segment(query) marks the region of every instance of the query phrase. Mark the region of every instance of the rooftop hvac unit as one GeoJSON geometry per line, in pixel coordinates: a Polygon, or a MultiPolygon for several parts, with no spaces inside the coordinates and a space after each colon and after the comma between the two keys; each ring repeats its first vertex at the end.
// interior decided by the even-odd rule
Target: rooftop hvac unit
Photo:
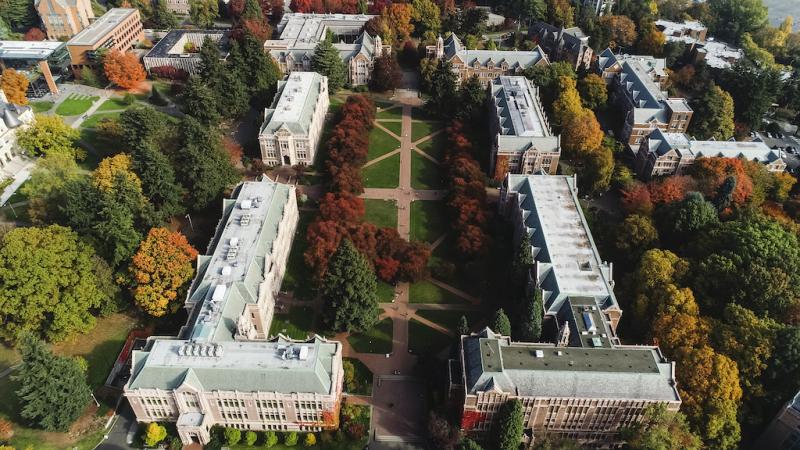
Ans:
{"type": "Polygon", "coordinates": [[[301,347],[300,346],[298,358],[301,360],[307,360],[308,358],[309,351],[309,347],[305,346],[301,347]]]}
{"type": "Polygon", "coordinates": [[[230,266],[224,266],[221,270],[221,275],[226,276],[230,275],[232,272],[232,267],[230,266]]]}
{"type": "Polygon", "coordinates": [[[244,210],[248,210],[251,209],[252,205],[252,201],[249,199],[245,200],[243,200],[240,205],[240,208],[244,210]]]}
{"type": "Polygon", "coordinates": [[[249,225],[250,221],[252,216],[249,214],[243,214],[240,219],[240,224],[241,226],[245,226],[249,225]]]}
{"type": "Polygon", "coordinates": [[[535,353],[535,357],[538,358],[542,358],[544,357],[544,353],[543,350],[536,350],[535,353]]]}
{"type": "Polygon", "coordinates": [[[220,284],[215,286],[212,296],[212,301],[218,302],[224,299],[225,293],[227,288],[225,284],[220,284]]]}
{"type": "Polygon", "coordinates": [[[239,238],[237,237],[231,237],[229,241],[229,245],[232,247],[238,247],[239,242],[239,238]]]}

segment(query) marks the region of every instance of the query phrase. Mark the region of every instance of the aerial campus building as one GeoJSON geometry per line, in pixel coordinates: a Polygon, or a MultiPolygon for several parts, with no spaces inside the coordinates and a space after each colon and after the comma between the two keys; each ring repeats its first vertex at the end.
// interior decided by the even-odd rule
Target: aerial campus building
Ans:
{"type": "Polygon", "coordinates": [[[57,82],[69,74],[70,60],[65,42],[55,41],[0,41],[0,69],[12,68],[24,74],[30,80],[26,95],[31,98],[38,98],[49,92],[57,94],[59,92],[57,82]]]}
{"type": "Polygon", "coordinates": [[[661,19],[655,22],[656,27],[664,34],[667,42],[682,42],[687,46],[687,50],[695,63],[703,62],[710,67],[718,69],[726,69],[744,57],[744,51],[725,42],[707,38],[707,29],[701,22],[694,21],[675,22],[661,19]]]}
{"type": "Polygon", "coordinates": [[[781,150],[771,148],[759,139],[752,141],[737,141],[733,140],[721,141],[712,140],[706,141],[695,140],[682,133],[667,133],[657,128],[648,136],[636,155],[635,168],[638,176],[646,180],[656,176],[665,176],[682,173],[685,169],[693,164],[697,158],[708,157],[740,158],[751,161],[755,161],[765,165],[769,172],[783,172],[787,166],[781,150]]]}
{"type": "Polygon", "coordinates": [[[776,415],[762,434],[760,438],[756,443],[758,448],[788,450],[800,450],[800,391],[795,396],[786,403],[776,415]]]}
{"type": "Polygon", "coordinates": [[[200,56],[199,52],[208,37],[219,48],[221,60],[227,58],[228,50],[229,31],[217,30],[198,30],[172,29],[143,57],[142,63],[148,72],[158,72],[160,68],[170,67],[181,70],[190,75],[196,74],[200,63],[200,56]]]}
{"type": "Polygon", "coordinates": [[[476,75],[485,84],[502,75],[521,75],[525,69],[540,65],[549,65],[549,61],[544,51],[539,47],[529,51],[483,50],[470,50],[466,49],[455,34],[451,34],[446,40],[439,36],[436,45],[426,47],[428,57],[449,61],[460,83],[476,75]]]}
{"type": "Polygon", "coordinates": [[[461,338],[459,361],[451,361],[451,394],[463,399],[462,430],[479,438],[488,431],[500,406],[511,398],[521,400],[524,410],[524,421],[528,442],[532,443],[543,434],[577,441],[582,445],[598,448],[619,446],[618,428],[641,420],[644,407],[650,404],[665,404],[669,410],[677,411],[681,402],[676,386],[674,363],[667,361],[657,347],[622,345],[615,332],[622,312],[613,293],[612,266],[600,259],[579,204],[574,176],[508,174],[501,190],[500,211],[513,222],[517,243],[524,233],[529,236],[535,261],[529,273],[529,288],[541,290],[544,307],[545,327],[553,331],[553,342],[538,343],[514,342],[487,329],[461,338]]]}
{"type": "Polygon", "coordinates": [[[324,123],[324,119],[329,107],[329,97],[326,77],[315,72],[292,72],[285,81],[278,81],[277,92],[271,105],[265,111],[263,124],[259,132],[259,143],[263,161],[267,166],[286,165],[309,165],[313,163],[324,123]]]}
{"type": "Polygon", "coordinates": [[[90,0],[35,0],[34,5],[44,25],[47,36],[50,40],[68,39],[75,35],[88,26],[95,17],[90,0]]]}
{"type": "Polygon", "coordinates": [[[367,21],[376,16],[368,15],[293,13],[284,15],[276,28],[279,35],[278,39],[265,41],[264,48],[275,61],[284,74],[296,71],[311,71],[313,55],[318,44],[325,39],[328,32],[333,34],[333,46],[338,51],[347,68],[347,81],[354,86],[367,84],[371,78],[375,58],[379,57],[385,52],[391,52],[391,47],[383,45],[380,36],[373,37],[363,30],[367,21]]]}
{"type": "Polygon", "coordinates": [[[502,180],[506,173],[531,174],[540,172],[556,174],[560,155],[560,137],[552,133],[538,94],[538,87],[524,76],[500,76],[491,83],[490,88],[489,104],[492,109],[490,130],[493,137],[490,170],[496,180],[502,180]]]}
{"type": "Polygon", "coordinates": [[[332,427],[337,416],[343,380],[341,344],[316,336],[305,341],[293,341],[281,335],[271,336],[269,331],[273,315],[275,297],[279,291],[298,218],[295,187],[267,181],[241,183],[234,198],[224,201],[222,217],[206,254],[198,258],[198,274],[190,286],[185,305],[190,318],[177,337],[151,337],[143,350],[133,352],[131,377],[123,389],[139,422],[175,422],[183,443],[209,443],[211,426],[218,425],[246,430],[314,431],[332,427]]]}
{"type": "Polygon", "coordinates": [[[2,90],[0,88],[0,180],[13,176],[17,171],[23,169],[22,164],[13,164],[18,151],[17,138],[17,133],[25,128],[34,121],[34,115],[31,106],[18,105],[10,103],[2,90]]]}
{"type": "Polygon", "coordinates": [[[144,39],[141,17],[138,9],[132,8],[113,8],[70,39],[67,43],[67,47],[71,60],[73,72],[78,78],[83,67],[95,67],[100,60],[98,52],[105,49],[114,49],[124,52],[131,50],[136,44],[144,39]]]}
{"type": "Polygon", "coordinates": [[[578,27],[563,28],[552,25],[545,22],[536,22],[529,27],[529,37],[537,44],[542,47],[549,57],[551,61],[564,61],[569,62],[576,71],[582,68],[589,68],[591,64],[593,56],[593,51],[589,44],[589,37],[578,27]]]}

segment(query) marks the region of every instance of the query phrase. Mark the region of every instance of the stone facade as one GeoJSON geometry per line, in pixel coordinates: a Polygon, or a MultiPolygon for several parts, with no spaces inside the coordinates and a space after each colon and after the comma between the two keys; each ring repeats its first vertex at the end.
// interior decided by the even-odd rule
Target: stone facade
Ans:
{"type": "Polygon", "coordinates": [[[551,61],[562,61],[569,62],[576,71],[585,68],[590,68],[592,60],[594,54],[592,49],[589,45],[589,36],[585,35],[579,27],[563,28],[557,27],[544,22],[536,22],[529,28],[529,35],[531,39],[544,49],[551,61]]]}
{"type": "Polygon", "coordinates": [[[88,26],[95,17],[90,0],[36,0],[35,5],[37,11],[44,25],[48,38],[52,40],[70,38],[88,26]]]}

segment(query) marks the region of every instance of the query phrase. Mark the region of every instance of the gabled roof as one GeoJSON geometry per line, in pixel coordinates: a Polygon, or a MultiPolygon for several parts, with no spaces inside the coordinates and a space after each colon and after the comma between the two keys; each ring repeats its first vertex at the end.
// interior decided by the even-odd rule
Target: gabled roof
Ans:
{"type": "Polygon", "coordinates": [[[326,78],[315,72],[306,72],[294,71],[288,76],[287,80],[278,82],[278,89],[271,106],[265,110],[265,119],[259,134],[273,134],[280,129],[288,129],[292,134],[301,136],[309,134],[309,128],[314,114],[317,101],[326,82],[326,78]]]}
{"type": "Polygon", "coordinates": [[[549,65],[549,61],[544,51],[538,45],[534,50],[528,51],[478,50],[469,50],[465,48],[455,34],[451,34],[444,42],[445,57],[449,60],[456,56],[467,65],[473,66],[477,63],[481,67],[487,67],[489,62],[493,62],[495,66],[501,66],[505,64],[511,70],[518,68],[523,69],[535,66],[543,61],[549,65]]]}

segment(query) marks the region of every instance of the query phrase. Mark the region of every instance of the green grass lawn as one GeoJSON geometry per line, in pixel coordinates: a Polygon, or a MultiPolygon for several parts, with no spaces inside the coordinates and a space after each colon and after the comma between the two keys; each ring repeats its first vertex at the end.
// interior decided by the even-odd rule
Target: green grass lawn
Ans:
{"type": "Polygon", "coordinates": [[[41,113],[49,111],[54,105],[54,101],[32,101],[28,104],[32,107],[34,113],[41,113]]]}
{"type": "Polygon", "coordinates": [[[120,117],[121,112],[117,111],[118,112],[97,113],[93,114],[81,123],[80,128],[95,128],[100,121],[104,119],[116,119],[120,117]]]}
{"type": "MultiPolygon", "coordinates": [[[[461,256],[455,246],[455,239],[451,234],[438,246],[434,250],[429,260],[428,265],[434,278],[467,293],[480,298],[489,288],[487,279],[483,277],[475,277],[475,273],[487,274],[492,272],[492,262],[490,258],[479,258],[464,264],[461,256]],[[445,265],[450,267],[446,270],[441,270],[445,265]]],[[[503,264],[498,261],[493,264],[503,264]]]]}
{"type": "Polygon", "coordinates": [[[93,96],[89,96],[78,94],[72,94],[60,104],[57,106],[55,113],[62,116],[73,116],[85,113],[100,97],[93,96]]]}
{"type": "Polygon", "coordinates": [[[396,107],[393,107],[389,109],[384,109],[376,114],[377,119],[402,119],[402,109],[401,105],[396,107]]]}
{"type": "Polygon", "coordinates": [[[305,339],[314,330],[314,313],[312,308],[303,306],[301,307],[295,306],[290,308],[288,314],[274,314],[270,330],[270,335],[274,336],[281,333],[293,339],[305,339]]]}
{"type": "Polygon", "coordinates": [[[19,361],[19,355],[17,351],[13,348],[3,343],[0,343],[0,372],[15,364],[19,361]]]}
{"type": "Polygon", "coordinates": [[[447,232],[446,211],[444,202],[438,201],[414,201],[411,205],[411,239],[432,242],[447,232]]]}
{"type": "Polygon", "coordinates": [[[441,124],[438,122],[424,122],[412,122],[412,142],[414,142],[437,130],[441,128],[441,124]]]}
{"type": "Polygon", "coordinates": [[[101,104],[97,111],[101,112],[106,111],[120,110],[124,110],[132,106],[125,103],[122,98],[116,98],[112,97],[101,104]]]}
{"type": "Polygon", "coordinates": [[[307,247],[306,234],[307,227],[313,220],[316,213],[308,211],[300,211],[299,220],[295,233],[292,248],[288,260],[285,274],[282,285],[282,290],[287,291],[293,291],[296,298],[302,300],[311,300],[314,294],[313,289],[312,274],[305,263],[303,255],[307,247]]]}
{"type": "Polygon", "coordinates": [[[395,228],[397,227],[397,218],[398,218],[396,202],[392,200],[370,199],[364,199],[365,211],[364,221],[370,222],[380,228],[384,227],[395,228]]]}
{"type": "Polygon", "coordinates": [[[401,136],[402,130],[402,122],[396,121],[380,121],[379,124],[393,133],[398,136],[401,136]]]}
{"type": "Polygon", "coordinates": [[[415,151],[412,151],[411,165],[411,184],[414,189],[439,189],[444,186],[444,182],[442,172],[437,164],[415,151]]]}
{"type": "Polygon", "coordinates": [[[389,284],[381,280],[378,280],[377,285],[377,291],[378,301],[381,303],[387,303],[391,302],[395,294],[395,286],[389,284]]]}
{"type": "Polygon", "coordinates": [[[377,127],[374,127],[370,133],[369,138],[369,146],[367,159],[371,160],[388,153],[399,148],[400,142],[396,139],[377,127]]]}
{"type": "Polygon", "coordinates": [[[468,301],[457,295],[436,285],[428,280],[423,280],[411,284],[409,290],[409,303],[426,303],[449,304],[461,304],[468,303],[468,301]]]}
{"type": "Polygon", "coordinates": [[[433,355],[438,353],[448,346],[455,342],[455,338],[447,335],[427,326],[412,318],[409,322],[409,349],[412,353],[420,355],[433,355]]]}
{"type": "Polygon", "coordinates": [[[354,371],[355,389],[346,391],[351,394],[371,396],[373,380],[373,374],[367,366],[359,360],[355,358],[344,358],[344,360],[352,363],[354,367],[354,371]]]}
{"type": "Polygon", "coordinates": [[[362,175],[365,187],[372,188],[396,188],[399,184],[400,155],[396,154],[392,156],[362,169],[362,175]]]}
{"type": "Polygon", "coordinates": [[[433,157],[441,162],[444,158],[445,149],[446,141],[446,136],[442,133],[441,133],[417,145],[416,147],[427,154],[433,157]]]}
{"type": "Polygon", "coordinates": [[[457,334],[458,333],[457,329],[462,315],[467,318],[468,324],[470,328],[474,329],[483,315],[477,311],[434,310],[419,310],[415,313],[419,316],[429,320],[445,327],[457,334]]]}
{"type": "Polygon", "coordinates": [[[383,354],[390,353],[392,349],[393,331],[393,324],[391,318],[385,318],[365,333],[361,334],[354,334],[348,337],[348,341],[355,351],[361,353],[372,353],[383,354]]]}

